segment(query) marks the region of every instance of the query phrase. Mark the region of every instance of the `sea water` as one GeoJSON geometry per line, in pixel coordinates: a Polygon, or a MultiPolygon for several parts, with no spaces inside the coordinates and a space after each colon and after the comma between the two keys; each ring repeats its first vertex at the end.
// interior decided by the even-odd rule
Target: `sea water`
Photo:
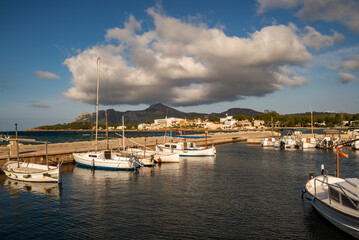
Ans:
{"type": "MultiPolygon", "coordinates": [[[[217,156],[204,158],[181,158],[180,163],[164,164],[149,168],[141,168],[135,172],[98,170],[94,171],[71,164],[63,166],[63,185],[27,183],[12,181],[6,178],[5,174],[0,174],[0,239],[92,239],[96,238],[105,239],[346,239],[351,238],[333,226],[317,213],[308,200],[301,198],[301,189],[308,179],[310,171],[319,173],[322,163],[330,173],[335,173],[336,155],[334,151],[314,150],[281,150],[251,146],[244,143],[217,145],[217,156]]],[[[349,154],[349,158],[340,160],[340,177],[358,177],[359,163],[359,152],[346,147],[343,151],[349,154]]]]}

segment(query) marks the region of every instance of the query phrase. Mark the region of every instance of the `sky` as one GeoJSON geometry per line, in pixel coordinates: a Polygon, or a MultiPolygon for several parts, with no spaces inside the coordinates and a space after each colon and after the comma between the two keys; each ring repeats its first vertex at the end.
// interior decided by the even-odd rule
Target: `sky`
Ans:
{"type": "Polygon", "coordinates": [[[21,130],[38,126],[70,122],[80,114],[86,112],[95,112],[97,68],[97,58],[101,57],[99,101],[101,109],[114,109],[119,111],[142,110],[153,104],[162,103],[182,111],[208,113],[225,111],[231,108],[249,108],[257,111],[272,110],[282,114],[307,112],[311,110],[321,112],[329,111],[351,113],[359,113],[359,1],[355,0],[224,0],[201,0],[163,1],[139,0],[134,1],[110,0],[41,1],[12,0],[0,2],[0,131],[13,130],[16,122],[21,130]]]}

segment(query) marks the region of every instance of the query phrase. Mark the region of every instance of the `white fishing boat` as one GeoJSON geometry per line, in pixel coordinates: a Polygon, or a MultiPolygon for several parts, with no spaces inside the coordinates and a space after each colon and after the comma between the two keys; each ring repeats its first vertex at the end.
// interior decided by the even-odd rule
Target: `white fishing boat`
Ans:
{"type": "Polygon", "coordinates": [[[273,137],[265,137],[267,138],[263,138],[261,141],[261,146],[264,147],[274,147],[275,145],[276,139],[273,137]]]}
{"type": "Polygon", "coordinates": [[[315,148],[317,147],[319,143],[317,138],[313,137],[303,137],[301,140],[301,148],[304,149],[308,149],[315,148]]]}
{"type": "Polygon", "coordinates": [[[82,166],[96,169],[115,170],[132,170],[136,169],[142,165],[135,156],[130,157],[124,156],[120,153],[113,152],[109,150],[105,150],[99,151],[97,150],[98,142],[98,115],[99,93],[100,65],[100,57],[97,60],[97,91],[96,114],[96,136],[95,134],[96,142],[96,151],[83,153],[73,153],[73,156],[76,163],[82,166]]]}
{"type": "Polygon", "coordinates": [[[306,184],[302,194],[308,194],[310,195],[305,197],[310,201],[314,208],[326,219],[340,229],[356,238],[359,238],[359,178],[339,178],[339,154],[343,156],[344,155],[337,147],[337,169],[336,176],[332,176],[325,173],[324,166],[323,164],[321,175],[317,176],[310,175],[310,179],[306,184]]]}
{"type": "Polygon", "coordinates": [[[159,163],[177,163],[181,160],[180,159],[179,153],[175,152],[174,153],[161,151],[147,150],[148,149],[145,150],[137,148],[127,148],[124,152],[136,156],[143,165],[150,165],[154,164],[150,162],[159,163]]]}
{"type": "Polygon", "coordinates": [[[311,127],[312,133],[310,137],[302,137],[301,140],[301,148],[304,149],[309,149],[316,148],[319,144],[319,140],[315,137],[314,133],[313,124],[313,115],[311,110],[311,127]]]}
{"type": "Polygon", "coordinates": [[[178,163],[180,160],[180,155],[179,153],[163,152],[158,152],[154,154],[154,159],[159,163],[178,163]]]}
{"type": "MultiPolygon", "coordinates": [[[[359,139],[359,129],[357,129],[353,131],[352,135],[352,139],[354,140],[359,139]]],[[[359,150],[359,141],[354,141],[352,144],[352,148],[356,150],[359,150]]]]}
{"type": "Polygon", "coordinates": [[[209,148],[203,147],[197,147],[195,143],[191,142],[181,142],[173,143],[169,143],[161,144],[157,144],[156,146],[156,150],[157,152],[178,153],[180,157],[187,156],[187,157],[191,156],[198,157],[211,156],[215,156],[216,154],[216,148],[213,146],[209,148]]]}
{"type": "Polygon", "coordinates": [[[50,182],[61,183],[61,168],[59,163],[57,166],[50,166],[39,164],[30,163],[14,161],[9,161],[3,165],[2,170],[4,171],[8,178],[16,180],[31,182],[50,182]]]}
{"type": "Polygon", "coordinates": [[[46,165],[42,164],[31,163],[25,162],[21,162],[19,158],[19,141],[30,142],[34,142],[41,143],[32,139],[23,139],[17,138],[17,124],[15,124],[16,137],[13,139],[10,138],[6,141],[10,141],[12,146],[16,148],[17,161],[9,161],[4,164],[1,169],[2,169],[8,178],[15,180],[30,182],[48,182],[61,183],[61,164],[59,163],[55,166],[50,166],[48,161],[48,153],[47,148],[48,142],[40,142],[45,143],[46,159],[46,165]]]}
{"type": "Polygon", "coordinates": [[[98,151],[82,153],[73,153],[73,157],[77,164],[84,167],[88,167],[96,169],[113,170],[134,170],[141,166],[141,164],[138,159],[134,156],[131,157],[123,156],[119,153],[108,150],[98,151]]]}

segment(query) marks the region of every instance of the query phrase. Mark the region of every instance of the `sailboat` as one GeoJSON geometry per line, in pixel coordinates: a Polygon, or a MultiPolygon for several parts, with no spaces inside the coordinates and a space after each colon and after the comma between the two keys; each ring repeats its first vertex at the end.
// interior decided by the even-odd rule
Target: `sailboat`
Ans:
{"type": "Polygon", "coordinates": [[[98,151],[98,115],[99,93],[100,67],[100,57],[97,60],[97,91],[96,114],[96,133],[95,137],[96,145],[96,150],[91,152],[79,153],[73,153],[74,159],[78,165],[95,169],[114,170],[134,170],[141,166],[141,164],[135,156],[127,157],[129,156],[124,156],[120,153],[116,152],[112,152],[111,150],[106,150],[98,151]]]}
{"type": "Polygon", "coordinates": [[[30,142],[36,142],[41,143],[32,139],[19,139],[17,136],[17,124],[15,124],[15,129],[16,135],[15,139],[9,138],[6,140],[14,143],[11,145],[16,145],[17,161],[9,161],[4,164],[1,169],[2,169],[8,178],[15,180],[30,182],[46,182],[61,183],[61,164],[59,163],[55,166],[50,166],[48,162],[48,155],[47,146],[48,142],[40,142],[45,143],[46,155],[46,159],[47,165],[39,164],[24,162],[20,162],[19,157],[19,141],[30,142]]]}
{"type": "Polygon", "coordinates": [[[156,151],[160,153],[164,152],[165,153],[178,153],[180,157],[198,157],[215,156],[216,154],[216,150],[215,146],[208,147],[207,144],[207,130],[205,133],[205,146],[203,147],[197,147],[195,143],[193,142],[188,142],[186,141],[186,137],[182,136],[181,137],[185,140],[178,142],[175,143],[171,141],[170,142],[166,142],[166,140],[164,144],[157,144],[156,147],[156,151]]]}
{"type": "Polygon", "coordinates": [[[301,148],[304,149],[316,148],[319,143],[318,139],[314,136],[313,125],[313,114],[311,110],[311,127],[312,133],[311,137],[303,137],[301,140],[301,148]]]}
{"type": "MultiPolygon", "coordinates": [[[[359,178],[339,178],[339,155],[346,157],[348,157],[348,155],[340,151],[339,145],[336,145],[337,153],[337,166],[336,177],[325,173],[324,166],[323,164],[322,167],[321,175],[317,176],[310,174],[310,179],[303,188],[302,196],[307,193],[310,195],[305,197],[310,201],[313,207],[326,219],[340,229],[356,238],[359,238],[359,178]]],[[[355,140],[346,142],[349,143],[354,142],[355,140]]]]}

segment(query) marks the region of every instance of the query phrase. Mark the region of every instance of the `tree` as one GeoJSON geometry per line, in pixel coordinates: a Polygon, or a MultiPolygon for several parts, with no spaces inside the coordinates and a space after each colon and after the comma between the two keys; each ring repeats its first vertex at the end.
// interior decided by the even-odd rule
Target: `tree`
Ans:
{"type": "Polygon", "coordinates": [[[220,120],[221,119],[217,116],[214,116],[208,119],[208,120],[212,122],[219,122],[220,120]]]}

